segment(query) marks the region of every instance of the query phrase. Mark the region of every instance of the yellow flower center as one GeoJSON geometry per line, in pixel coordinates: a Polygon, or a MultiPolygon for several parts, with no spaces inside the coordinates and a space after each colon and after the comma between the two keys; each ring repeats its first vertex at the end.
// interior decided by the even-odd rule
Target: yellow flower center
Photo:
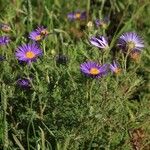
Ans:
{"type": "Polygon", "coordinates": [[[42,39],[42,36],[41,35],[37,35],[35,38],[37,42],[38,41],[42,39]]]}
{"type": "Polygon", "coordinates": [[[95,75],[99,74],[101,72],[96,68],[91,68],[90,70],[90,74],[95,75]]]}
{"type": "Polygon", "coordinates": [[[127,43],[128,50],[129,49],[131,50],[135,48],[135,43],[131,41],[127,43]]]}
{"type": "Polygon", "coordinates": [[[30,59],[34,58],[35,56],[35,55],[32,51],[28,51],[27,53],[26,51],[26,57],[30,59]]]}
{"type": "Polygon", "coordinates": [[[104,22],[102,22],[102,28],[105,29],[107,28],[107,24],[104,22]]]}
{"type": "Polygon", "coordinates": [[[75,15],[76,19],[80,19],[81,15],[80,13],[76,13],[75,15]]]}

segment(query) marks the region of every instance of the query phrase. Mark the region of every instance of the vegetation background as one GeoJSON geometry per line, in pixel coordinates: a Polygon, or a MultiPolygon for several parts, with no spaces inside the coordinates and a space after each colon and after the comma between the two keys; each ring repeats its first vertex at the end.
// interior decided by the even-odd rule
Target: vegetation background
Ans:
{"type": "Polygon", "coordinates": [[[12,30],[8,33],[0,32],[1,36],[8,34],[11,38],[11,42],[7,47],[0,46],[0,54],[5,56],[6,60],[0,62],[0,80],[1,102],[0,108],[1,113],[0,118],[0,145],[1,149],[16,150],[109,150],[150,150],[150,101],[149,90],[150,28],[150,0],[53,0],[0,0],[0,23],[6,23],[10,25],[12,30]],[[85,78],[80,72],[80,64],[87,60],[102,60],[101,54],[97,48],[91,46],[88,41],[91,35],[100,34],[104,34],[108,36],[111,44],[111,54],[105,59],[105,63],[111,63],[114,58],[118,60],[120,64],[124,63],[117,50],[116,42],[121,33],[133,30],[143,37],[145,43],[145,47],[138,62],[128,60],[128,65],[127,72],[116,77],[110,73],[106,77],[96,80],[85,78]],[[20,44],[29,42],[28,34],[38,26],[36,25],[42,25],[46,26],[51,34],[40,44],[44,52],[44,56],[31,66],[18,64],[14,54],[16,49],[20,44]],[[110,21],[110,26],[105,30],[93,27],[91,28],[87,27],[87,23],[96,19],[105,17],[109,15],[110,21]],[[70,22],[67,18],[67,14],[77,10],[85,10],[88,15],[87,21],[76,21],[70,22]],[[29,77],[32,76],[32,87],[28,90],[24,90],[18,87],[16,83],[18,77],[29,77]],[[58,60],[61,54],[67,56],[62,60],[58,60]]]}

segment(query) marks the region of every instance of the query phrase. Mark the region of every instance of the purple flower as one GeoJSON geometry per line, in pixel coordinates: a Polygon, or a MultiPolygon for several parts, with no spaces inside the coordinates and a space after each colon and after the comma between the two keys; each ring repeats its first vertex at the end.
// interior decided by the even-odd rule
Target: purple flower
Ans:
{"type": "Polygon", "coordinates": [[[41,34],[36,31],[32,31],[29,35],[29,38],[35,41],[39,41],[43,39],[43,35],[42,37],[41,34]]]}
{"type": "Polygon", "coordinates": [[[21,61],[24,61],[28,63],[32,63],[31,62],[36,60],[38,56],[41,56],[42,55],[42,51],[37,44],[33,43],[34,44],[25,44],[19,47],[18,48],[16,51],[16,58],[21,61]]]}
{"type": "Polygon", "coordinates": [[[38,28],[36,29],[29,34],[29,38],[35,41],[39,41],[44,39],[49,33],[46,27],[45,29],[43,26],[38,26],[40,27],[36,27],[38,28]]]}
{"type": "Polygon", "coordinates": [[[106,17],[103,19],[96,19],[95,22],[96,27],[101,27],[105,29],[106,29],[109,23],[109,19],[106,17]]]}
{"type": "Polygon", "coordinates": [[[31,87],[30,82],[30,80],[26,78],[19,78],[17,81],[17,86],[18,84],[21,88],[25,88],[26,89],[31,87]]]}
{"type": "Polygon", "coordinates": [[[0,26],[1,30],[5,32],[9,32],[11,29],[11,27],[7,24],[0,24],[0,26]]]}
{"type": "Polygon", "coordinates": [[[126,51],[131,50],[129,51],[136,50],[141,51],[141,50],[144,46],[144,42],[141,37],[139,37],[136,33],[132,32],[127,32],[123,34],[122,34],[119,39],[118,42],[118,47],[119,47],[124,50],[126,51]]]}
{"type": "Polygon", "coordinates": [[[121,70],[119,67],[119,66],[114,60],[112,64],[110,64],[110,68],[112,72],[116,74],[120,74],[121,70]]]}
{"type": "Polygon", "coordinates": [[[103,22],[99,19],[96,19],[95,22],[95,24],[97,27],[101,26],[103,22]]]}
{"type": "Polygon", "coordinates": [[[81,12],[82,11],[78,11],[70,13],[67,15],[67,16],[69,20],[73,21],[76,20],[84,20],[88,17],[87,16],[85,11],[81,12]]]}
{"type": "Polygon", "coordinates": [[[95,62],[87,61],[89,62],[85,62],[80,65],[80,69],[82,73],[89,77],[96,78],[100,78],[101,77],[107,73],[107,65],[106,64],[102,65],[100,65],[95,62]]]}
{"type": "Polygon", "coordinates": [[[47,29],[48,28],[42,27],[44,26],[39,26],[36,30],[40,35],[47,36],[49,33],[47,29]]]}
{"type": "Polygon", "coordinates": [[[0,45],[6,45],[10,42],[10,38],[7,36],[1,36],[0,39],[0,45]]]}
{"type": "Polygon", "coordinates": [[[106,49],[110,46],[108,46],[108,42],[106,38],[103,36],[100,36],[96,37],[91,37],[90,39],[90,43],[95,46],[102,49],[106,49]]]}

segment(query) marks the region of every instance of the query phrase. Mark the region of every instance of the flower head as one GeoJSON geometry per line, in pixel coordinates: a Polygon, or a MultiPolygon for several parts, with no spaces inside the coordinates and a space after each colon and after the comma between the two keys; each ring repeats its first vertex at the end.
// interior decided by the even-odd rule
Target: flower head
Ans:
{"type": "Polygon", "coordinates": [[[44,26],[39,26],[36,30],[41,36],[44,35],[42,36],[47,36],[49,33],[47,29],[48,28],[42,27],[44,26]]]}
{"type": "Polygon", "coordinates": [[[96,19],[95,22],[96,27],[101,27],[105,29],[107,28],[109,23],[109,19],[106,17],[103,19],[96,19]]]}
{"type": "Polygon", "coordinates": [[[107,65],[106,64],[104,65],[100,65],[95,62],[87,61],[89,62],[85,62],[80,65],[80,69],[82,73],[89,77],[95,78],[99,78],[106,74],[107,72],[107,65]]]}
{"type": "Polygon", "coordinates": [[[130,57],[131,59],[137,62],[138,62],[140,58],[141,52],[137,50],[133,50],[132,52],[131,50],[130,57]]]}
{"type": "Polygon", "coordinates": [[[41,34],[40,35],[37,31],[33,31],[29,34],[29,38],[35,41],[39,41],[43,39],[43,35],[42,37],[41,34]]]}
{"type": "Polygon", "coordinates": [[[11,29],[11,27],[7,24],[0,24],[0,29],[5,32],[9,32],[11,29]]]}
{"type": "Polygon", "coordinates": [[[94,22],[90,21],[87,23],[87,27],[90,29],[92,29],[93,25],[93,23],[94,22]]]}
{"type": "Polygon", "coordinates": [[[30,80],[26,78],[19,78],[17,81],[17,86],[18,84],[21,88],[25,88],[26,89],[31,87],[30,80]]]}
{"type": "Polygon", "coordinates": [[[16,51],[16,58],[21,61],[24,61],[28,63],[32,63],[31,62],[36,60],[38,56],[41,56],[42,55],[42,51],[37,44],[33,43],[34,44],[26,44],[19,47],[18,48],[16,51]]]}
{"type": "Polygon", "coordinates": [[[33,31],[29,34],[29,38],[35,41],[39,41],[44,39],[49,33],[46,27],[45,29],[43,26],[39,26],[38,28],[33,31]]]}
{"type": "Polygon", "coordinates": [[[123,34],[122,34],[119,39],[118,42],[118,46],[122,49],[126,51],[131,50],[129,51],[135,50],[142,51],[140,50],[144,47],[144,43],[141,37],[140,37],[134,32],[128,32],[123,34]]]}
{"type": "Polygon", "coordinates": [[[7,36],[1,36],[0,39],[0,45],[6,45],[10,42],[10,38],[7,36]]]}
{"type": "Polygon", "coordinates": [[[117,74],[117,75],[121,73],[121,69],[120,69],[118,64],[117,64],[114,60],[112,64],[110,64],[110,68],[113,73],[117,74]]]}
{"type": "Polygon", "coordinates": [[[75,11],[77,12],[72,12],[67,15],[68,19],[72,21],[77,20],[85,20],[87,16],[85,11],[81,12],[82,11],[75,11]]]}
{"type": "Polygon", "coordinates": [[[95,46],[102,49],[106,49],[110,46],[108,46],[108,42],[106,38],[103,36],[100,36],[96,37],[91,37],[90,39],[90,43],[95,46]]]}

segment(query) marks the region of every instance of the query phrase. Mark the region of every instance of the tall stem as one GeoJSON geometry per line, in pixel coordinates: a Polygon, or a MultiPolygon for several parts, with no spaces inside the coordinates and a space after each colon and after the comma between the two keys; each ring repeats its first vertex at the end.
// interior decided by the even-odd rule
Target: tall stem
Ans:
{"type": "MultiPolygon", "coordinates": [[[[89,16],[90,8],[90,0],[87,0],[87,15],[89,16]]],[[[87,22],[89,18],[89,17],[87,17],[87,22]]]]}
{"type": "Polygon", "coordinates": [[[95,80],[93,80],[91,84],[90,91],[89,92],[90,100],[89,101],[91,105],[92,102],[92,90],[95,83],[95,80]]]}
{"type": "Polygon", "coordinates": [[[7,97],[5,85],[3,83],[2,88],[1,97],[2,101],[3,111],[3,115],[4,127],[4,131],[3,135],[4,139],[3,137],[4,150],[7,150],[8,148],[8,127],[6,115],[7,115],[7,97]]]}
{"type": "Polygon", "coordinates": [[[129,55],[131,50],[128,48],[127,52],[124,59],[124,66],[125,72],[126,74],[127,66],[127,59],[129,55]]]}

